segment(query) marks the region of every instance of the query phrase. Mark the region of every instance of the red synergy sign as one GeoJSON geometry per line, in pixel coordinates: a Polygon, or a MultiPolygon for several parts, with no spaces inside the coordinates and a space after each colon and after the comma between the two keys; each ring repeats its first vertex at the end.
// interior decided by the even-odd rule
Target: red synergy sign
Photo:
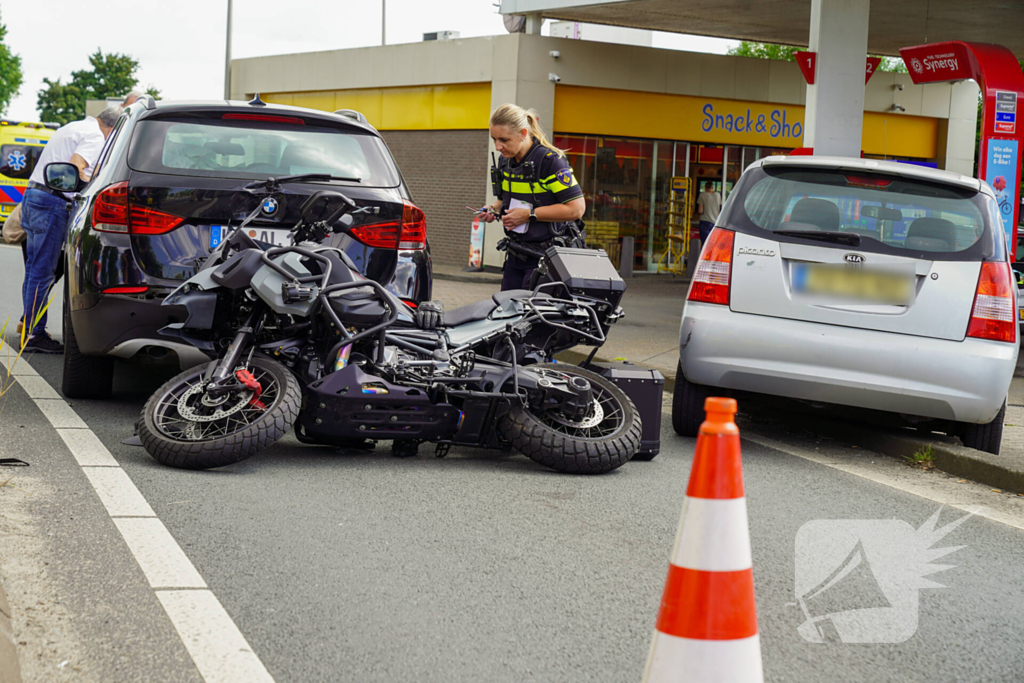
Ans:
{"type": "Polygon", "coordinates": [[[900,53],[915,84],[973,79],[978,82],[983,95],[982,136],[978,153],[978,177],[988,183],[995,192],[1009,248],[1015,259],[1021,192],[1021,157],[1024,150],[1024,126],[1017,126],[1017,103],[1024,101],[1024,75],[1016,58],[1007,48],[995,45],[957,41],[939,43],[903,48],[900,53]]]}

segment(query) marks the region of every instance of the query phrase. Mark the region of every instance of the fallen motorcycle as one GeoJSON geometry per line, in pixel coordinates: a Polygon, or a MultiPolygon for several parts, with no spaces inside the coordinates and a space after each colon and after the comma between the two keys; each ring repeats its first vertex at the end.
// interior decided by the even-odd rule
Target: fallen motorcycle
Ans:
{"type": "MultiPolygon", "coordinates": [[[[241,230],[258,214],[259,206],[213,250],[198,272],[167,297],[163,304],[185,311],[187,318],[160,331],[194,345],[216,361],[183,372],[160,387],[145,404],[139,425],[141,444],[158,462],[179,468],[202,469],[224,466],[252,456],[276,442],[292,427],[300,442],[362,448],[379,440],[392,440],[394,455],[413,456],[422,442],[432,442],[439,458],[455,445],[515,450],[556,471],[584,473],[607,473],[631,459],[640,447],[642,419],[626,393],[602,376],[573,365],[552,362],[555,353],[581,343],[599,348],[611,324],[621,317],[621,291],[583,290],[543,263],[536,289],[502,292],[485,301],[447,311],[432,301],[414,309],[376,282],[363,277],[344,251],[319,244],[331,233],[348,231],[355,204],[339,192],[321,190],[306,199],[287,248],[257,244],[241,230]]],[[[290,179],[285,178],[250,185],[258,204],[290,179]]],[[[604,252],[587,252],[588,268],[615,273],[604,252]]],[[[566,257],[553,247],[552,258],[566,257]]]]}

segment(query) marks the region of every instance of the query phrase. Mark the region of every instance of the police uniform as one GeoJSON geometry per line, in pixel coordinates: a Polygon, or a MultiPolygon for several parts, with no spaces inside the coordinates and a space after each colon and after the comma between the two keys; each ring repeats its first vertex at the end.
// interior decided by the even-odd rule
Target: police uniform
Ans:
{"type": "MultiPolygon", "coordinates": [[[[501,180],[502,215],[511,208],[530,206],[531,212],[541,207],[567,203],[584,195],[574,176],[569,162],[555,151],[541,144],[533,137],[533,145],[521,161],[514,159],[501,159],[498,168],[501,180]]],[[[506,236],[510,242],[523,245],[526,250],[541,254],[556,237],[568,236],[572,222],[554,222],[533,220],[516,227],[522,232],[506,229],[506,236]]],[[[524,288],[539,261],[539,256],[523,254],[524,249],[516,250],[513,246],[506,249],[506,257],[503,269],[502,290],[524,288]]]]}

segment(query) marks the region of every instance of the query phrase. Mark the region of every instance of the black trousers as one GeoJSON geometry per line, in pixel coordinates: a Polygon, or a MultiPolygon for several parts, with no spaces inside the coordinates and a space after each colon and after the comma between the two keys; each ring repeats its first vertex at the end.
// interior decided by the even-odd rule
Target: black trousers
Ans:
{"type": "Polygon", "coordinates": [[[534,271],[539,264],[539,259],[524,258],[507,252],[503,268],[501,291],[517,289],[530,289],[529,281],[534,271]]]}

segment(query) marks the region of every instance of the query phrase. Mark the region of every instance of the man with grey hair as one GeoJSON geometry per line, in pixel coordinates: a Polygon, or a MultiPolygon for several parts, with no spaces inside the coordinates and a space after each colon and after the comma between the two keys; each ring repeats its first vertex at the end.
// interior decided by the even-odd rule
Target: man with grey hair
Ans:
{"type": "Polygon", "coordinates": [[[126,108],[133,104],[137,100],[145,95],[145,93],[138,90],[133,90],[127,94],[122,104],[122,108],[126,108]]]}
{"type": "Polygon", "coordinates": [[[30,352],[63,353],[63,346],[46,333],[46,306],[49,292],[63,245],[66,239],[70,207],[66,194],[49,188],[45,184],[45,167],[52,163],[68,162],[77,167],[83,180],[89,179],[106,141],[120,116],[120,106],[106,108],[97,118],[90,117],[67,124],[56,131],[47,142],[31,176],[22,203],[22,227],[26,235],[27,256],[23,286],[24,323],[30,334],[24,350],[30,352]]]}

